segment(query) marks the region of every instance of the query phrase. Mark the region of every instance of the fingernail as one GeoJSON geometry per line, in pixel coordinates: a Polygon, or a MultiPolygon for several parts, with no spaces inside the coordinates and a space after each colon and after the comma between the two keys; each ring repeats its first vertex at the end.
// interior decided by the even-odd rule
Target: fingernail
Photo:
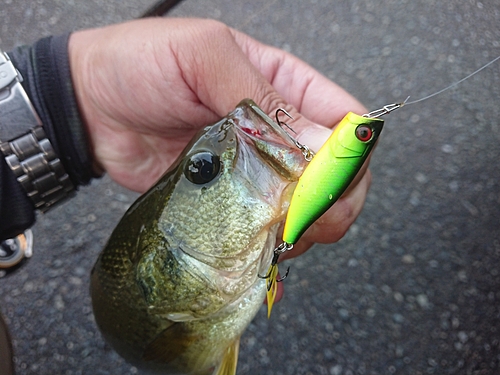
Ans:
{"type": "Polygon", "coordinates": [[[307,146],[316,153],[331,135],[332,131],[331,129],[318,125],[313,124],[305,129],[298,137],[298,141],[303,144],[307,146]]]}

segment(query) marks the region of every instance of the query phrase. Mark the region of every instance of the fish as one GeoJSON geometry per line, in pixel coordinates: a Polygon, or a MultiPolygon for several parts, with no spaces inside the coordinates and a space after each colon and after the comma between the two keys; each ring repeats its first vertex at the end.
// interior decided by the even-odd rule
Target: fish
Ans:
{"type": "Polygon", "coordinates": [[[118,354],[142,371],[153,374],[235,375],[240,337],[262,305],[266,294],[266,280],[260,277],[271,262],[280,223],[284,220],[295,185],[306,167],[307,161],[285,131],[274,123],[253,101],[246,99],[223,119],[202,129],[186,147],[168,171],[145,193],[132,204],[117,225],[92,269],[90,289],[95,320],[104,338],[118,354]]]}

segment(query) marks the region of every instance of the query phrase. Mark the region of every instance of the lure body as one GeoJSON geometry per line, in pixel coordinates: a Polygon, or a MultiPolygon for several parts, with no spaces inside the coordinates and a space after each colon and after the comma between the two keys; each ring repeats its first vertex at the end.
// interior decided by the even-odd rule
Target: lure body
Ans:
{"type": "Polygon", "coordinates": [[[277,282],[282,280],[277,280],[278,270],[278,259],[280,254],[293,248],[293,246],[307,229],[338,200],[353,180],[363,164],[370,154],[383,128],[384,120],[377,117],[388,113],[400,107],[405,103],[390,105],[364,116],[359,115],[349,112],[342,120],[331,135],[306,168],[300,178],[292,196],[285,223],[283,237],[283,243],[275,249],[275,255],[266,276],[268,318],[271,313],[277,291],[277,282]]]}
{"type": "Polygon", "coordinates": [[[369,155],[383,127],[384,122],[382,119],[365,117],[349,112],[343,119],[323,146],[313,158],[303,173],[294,191],[286,219],[284,228],[283,241],[288,244],[295,244],[306,230],[310,226],[338,200],[352,181],[369,155]]]}

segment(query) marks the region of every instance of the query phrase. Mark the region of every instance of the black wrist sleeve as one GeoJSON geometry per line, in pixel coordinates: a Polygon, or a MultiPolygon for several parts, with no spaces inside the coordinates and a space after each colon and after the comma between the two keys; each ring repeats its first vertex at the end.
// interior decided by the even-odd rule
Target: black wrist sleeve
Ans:
{"type": "MultiPolygon", "coordinates": [[[[69,63],[68,48],[69,34],[61,36],[43,38],[30,47],[26,46],[20,47],[8,53],[14,65],[24,78],[22,84],[35,108],[40,118],[47,136],[70,178],[75,186],[88,184],[91,179],[99,176],[94,171],[88,138],[78,108],[73,88],[69,63]]],[[[0,164],[0,239],[6,239],[18,234],[33,224],[35,218],[33,205],[2,157],[0,164]]]]}

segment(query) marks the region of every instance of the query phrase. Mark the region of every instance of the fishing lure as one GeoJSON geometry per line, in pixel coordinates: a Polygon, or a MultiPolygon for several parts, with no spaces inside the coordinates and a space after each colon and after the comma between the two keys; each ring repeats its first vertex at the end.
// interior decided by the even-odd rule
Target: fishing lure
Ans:
{"type": "Polygon", "coordinates": [[[349,112],[337,126],[332,134],[315,156],[307,147],[295,142],[303,151],[306,158],[311,157],[310,161],[299,180],[293,194],[286,218],[283,236],[283,242],[275,249],[272,261],[266,276],[268,315],[269,318],[277,292],[277,283],[285,279],[289,271],[281,278],[277,280],[278,270],[277,264],[279,257],[283,252],[291,250],[293,246],[308,228],[336,202],[348,187],[370,154],[382,130],[384,122],[380,117],[403,106],[405,102],[391,104],[362,116],[349,112]]]}

